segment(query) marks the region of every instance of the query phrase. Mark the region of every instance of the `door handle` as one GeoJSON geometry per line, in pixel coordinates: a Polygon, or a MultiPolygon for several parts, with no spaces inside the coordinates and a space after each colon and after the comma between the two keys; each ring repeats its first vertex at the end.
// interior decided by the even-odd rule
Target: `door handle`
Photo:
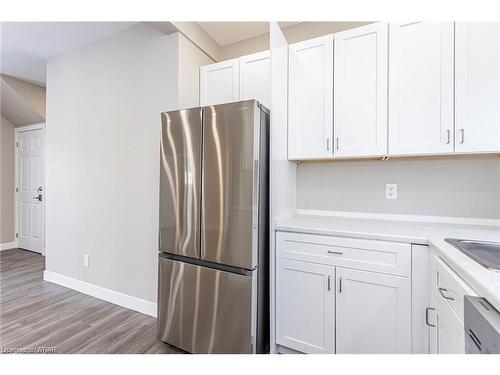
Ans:
{"type": "Polygon", "coordinates": [[[438,288],[438,290],[443,298],[447,299],[448,300],[456,300],[453,297],[447,296],[443,293],[445,292],[449,291],[448,290],[444,288],[438,288]]]}
{"type": "Polygon", "coordinates": [[[451,140],[451,130],[449,129],[446,130],[447,136],[447,140],[446,144],[450,144],[451,140]]]}
{"type": "Polygon", "coordinates": [[[331,277],[332,276],[328,275],[327,282],[327,288],[329,292],[331,289],[331,277]]]}
{"type": "Polygon", "coordinates": [[[434,324],[429,323],[429,312],[430,310],[435,311],[435,309],[430,307],[427,307],[426,309],[425,316],[425,320],[427,325],[431,327],[436,327],[436,325],[434,324]]]}
{"type": "Polygon", "coordinates": [[[39,195],[31,198],[36,199],[41,202],[42,200],[42,194],[40,194],[42,193],[38,194],[39,195]]]}
{"type": "Polygon", "coordinates": [[[460,128],[461,138],[460,144],[463,144],[464,142],[464,129],[462,128],[461,130],[460,128]]]}
{"type": "Polygon", "coordinates": [[[343,255],[343,252],[334,251],[328,250],[327,253],[330,254],[343,255]]]}

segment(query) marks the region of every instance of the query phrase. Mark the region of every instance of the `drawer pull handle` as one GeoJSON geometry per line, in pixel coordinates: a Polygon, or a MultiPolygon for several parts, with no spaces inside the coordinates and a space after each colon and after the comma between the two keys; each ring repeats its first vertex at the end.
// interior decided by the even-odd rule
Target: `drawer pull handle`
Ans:
{"type": "Polygon", "coordinates": [[[445,292],[449,291],[448,290],[444,288],[438,288],[438,290],[443,298],[447,299],[448,300],[455,300],[454,298],[450,296],[447,296],[443,293],[445,292]]]}
{"type": "Polygon", "coordinates": [[[436,327],[436,325],[434,324],[429,323],[429,312],[430,310],[435,311],[435,309],[430,307],[427,307],[426,310],[425,316],[426,324],[431,327],[436,327]]]}
{"type": "Polygon", "coordinates": [[[342,255],[344,253],[342,252],[328,250],[327,253],[330,254],[342,255]]]}

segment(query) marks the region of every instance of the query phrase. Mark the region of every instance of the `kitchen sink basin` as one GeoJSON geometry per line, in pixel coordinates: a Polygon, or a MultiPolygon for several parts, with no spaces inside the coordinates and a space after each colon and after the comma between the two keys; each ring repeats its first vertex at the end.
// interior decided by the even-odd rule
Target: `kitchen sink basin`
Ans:
{"type": "Polygon", "coordinates": [[[474,260],[486,268],[499,271],[500,269],[500,242],[494,242],[478,241],[448,238],[444,240],[449,243],[474,260]]]}

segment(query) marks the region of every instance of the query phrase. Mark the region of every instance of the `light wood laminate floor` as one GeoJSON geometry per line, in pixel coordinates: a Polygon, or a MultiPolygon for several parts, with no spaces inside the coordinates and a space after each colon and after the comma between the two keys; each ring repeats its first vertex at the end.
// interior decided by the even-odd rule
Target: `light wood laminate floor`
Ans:
{"type": "Polygon", "coordinates": [[[43,280],[43,271],[45,267],[45,258],[39,254],[19,249],[0,251],[0,353],[21,352],[34,352],[41,350],[46,352],[65,353],[183,353],[178,349],[167,345],[156,338],[156,319],[151,317],[43,280]]]}

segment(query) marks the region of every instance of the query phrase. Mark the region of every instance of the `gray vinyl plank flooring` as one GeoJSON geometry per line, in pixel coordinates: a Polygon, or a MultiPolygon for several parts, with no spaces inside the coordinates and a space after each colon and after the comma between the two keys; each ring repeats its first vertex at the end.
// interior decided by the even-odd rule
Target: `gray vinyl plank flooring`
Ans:
{"type": "Polygon", "coordinates": [[[45,267],[45,258],[39,254],[19,249],[11,249],[0,252],[0,348],[2,353],[12,352],[22,348],[24,353],[36,348],[54,348],[48,352],[63,353],[85,353],[136,354],[143,353],[158,354],[162,353],[179,354],[183,352],[160,341],[156,335],[156,319],[149,316],[75,291],[43,280],[43,271],[45,267]]]}

